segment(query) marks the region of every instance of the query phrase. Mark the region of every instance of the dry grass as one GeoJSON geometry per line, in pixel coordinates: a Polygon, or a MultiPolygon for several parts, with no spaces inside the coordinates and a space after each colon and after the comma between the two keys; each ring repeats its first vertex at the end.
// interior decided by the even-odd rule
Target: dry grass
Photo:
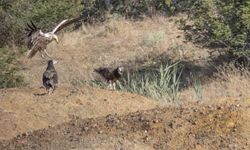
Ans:
{"type": "MultiPolygon", "coordinates": [[[[249,92],[250,86],[250,73],[247,71],[240,72],[239,70],[232,66],[228,66],[226,67],[218,67],[218,73],[215,74],[213,78],[207,80],[206,84],[201,85],[200,93],[202,96],[201,102],[207,102],[216,101],[217,99],[224,98],[235,98],[239,100],[246,99],[250,97],[250,90],[249,92]]],[[[183,101],[192,100],[197,100],[197,94],[194,89],[194,87],[190,87],[179,94],[182,96],[180,96],[183,101]]]]}
{"type": "MultiPolygon", "coordinates": [[[[122,65],[135,67],[143,63],[152,63],[148,61],[153,54],[158,55],[164,52],[172,58],[170,59],[189,58],[193,59],[201,57],[196,54],[202,54],[195,51],[206,52],[190,43],[185,43],[183,31],[179,30],[175,22],[178,17],[167,18],[163,17],[156,17],[152,19],[147,18],[144,21],[138,22],[129,21],[122,18],[112,18],[108,21],[100,25],[92,26],[84,26],[79,30],[68,33],[63,33],[60,35],[60,44],[51,43],[48,48],[48,52],[56,59],[60,62],[55,66],[59,74],[61,86],[71,86],[73,81],[76,84],[81,84],[94,78],[93,69],[102,66],[111,66],[122,65]],[[139,62],[138,60],[143,60],[143,62],[139,62]]],[[[22,59],[21,61],[25,69],[22,73],[24,75],[30,86],[35,87],[41,85],[41,76],[46,67],[46,62],[41,60],[40,56],[38,55],[31,60],[22,59]]]]}
{"type": "MultiPolygon", "coordinates": [[[[184,16],[169,17],[169,18],[159,16],[152,18],[147,18],[143,21],[134,22],[120,18],[112,18],[105,23],[93,26],[84,26],[79,30],[68,33],[63,33],[59,35],[60,40],[60,44],[51,43],[48,48],[48,52],[56,59],[60,61],[56,66],[59,76],[60,87],[65,86],[80,86],[84,85],[89,81],[97,78],[93,71],[96,68],[102,66],[109,66],[113,67],[119,65],[127,66],[130,69],[139,68],[143,66],[149,66],[156,63],[154,59],[151,59],[163,54],[172,60],[182,60],[188,62],[193,62],[194,66],[207,69],[205,68],[208,64],[206,60],[209,58],[209,49],[203,48],[185,40],[183,31],[179,29],[175,21],[184,16]]],[[[241,97],[250,95],[249,88],[250,87],[249,74],[240,75],[237,70],[227,72],[226,70],[220,72],[222,74],[208,81],[209,75],[205,78],[206,72],[204,71],[199,75],[202,81],[201,90],[194,90],[194,87],[190,87],[179,93],[181,99],[186,100],[197,100],[197,91],[199,91],[203,101],[210,99],[215,99],[219,97],[241,97]]],[[[41,80],[42,74],[46,67],[46,62],[41,59],[39,55],[31,60],[23,58],[21,60],[24,70],[21,72],[31,87],[37,87],[41,86],[41,80]]],[[[183,72],[184,75],[188,74],[196,69],[191,65],[189,69],[183,72]]]]}

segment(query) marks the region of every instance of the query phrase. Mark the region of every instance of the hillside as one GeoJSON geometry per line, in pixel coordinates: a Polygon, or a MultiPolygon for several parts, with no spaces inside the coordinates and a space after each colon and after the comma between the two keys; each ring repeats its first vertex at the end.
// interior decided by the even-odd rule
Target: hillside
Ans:
{"type": "Polygon", "coordinates": [[[110,114],[123,114],[140,110],[153,109],[157,104],[157,103],[144,97],[127,93],[119,92],[115,92],[97,89],[89,88],[76,89],[70,88],[60,88],[51,96],[44,95],[45,92],[44,89],[37,89],[26,88],[22,89],[13,89],[1,90],[0,93],[1,100],[0,101],[0,117],[1,115],[0,124],[0,139],[9,139],[14,137],[18,134],[26,132],[31,132],[35,130],[57,125],[66,122],[75,117],[86,118],[92,118],[109,115],[110,114]]]}
{"type": "MultiPolygon", "coordinates": [[[[250,75],[248,70],[240,70],[228,64],[229,57],[221,51],[189,41],[185,38],[186,34],[179,27],[179,20],[188,16],[179,14],[173,17],[156,16],[139,21],[127,20],[122,17],[112,16],[105,22],[93,25],[83,25],[80,29],[70,32],[60,32],[59,37],[59,44],[52,42],[48,47],[48,52],[59,63],[55,65],[59,78],[59,88],[51,95],[47,95],[42,87],[42,74],[48,63],[38,55],[31,59],[27,59],[24,54],[17,59],[22,69],[19,73],[23,76],[27,85],[19,88],[0,89],[0,149],[80,149],[117,149],[121,150],[142,149],[248,149],[250,145],[249,141],[250,113],[250,75]],[[92,71],[98,67],[108,66],[112,67],[124,66],[127,72],[140,70],[147,69],[153,72],[159,72],[157,67],[179,60],[182,70],[175,74],[181,74],[178,87],[174,100],[162,99],[155,99],[149,96],[126,92],[125,90],[110,90],[97,85],[91,86],[93,82],[101,78],[92,71]]],[[[154,94],[162,89],[158,88],[154,94]]]]}
{"type": "MultiPolygon", "coordinates": [[[[179,107],[174,107],[156,108],[144,111],[138,111],[134,113],[129,113],[125,115],[110,114],[104,117],[91,118],[87,119],[81,119],[82,116],[76,117],[62,124],[35,131],[26,132],[19,135],[11,140],[0,141],[0,148],[8,150],[15,149],[40,149],[52,149],[56,150],[77,149],[105,149],[109,150],[120,149],[125,149],[129,150],[138,149],[145,149],[149,150],[154,149],[158,150],[167,149],[249,149],[250,145],[249,138],[250,132],[249,128],[250,100],[239,101],[227,99],[222,104],[199,105],[195,104],[191,104],[179,107]]],[[[139,100],[136,96],[133,100],[139,100]]],[[[29,122],[33,122],[32,118],[29,122]]],[[[116,101],[120,99],[113,99],[116,101]]]]}

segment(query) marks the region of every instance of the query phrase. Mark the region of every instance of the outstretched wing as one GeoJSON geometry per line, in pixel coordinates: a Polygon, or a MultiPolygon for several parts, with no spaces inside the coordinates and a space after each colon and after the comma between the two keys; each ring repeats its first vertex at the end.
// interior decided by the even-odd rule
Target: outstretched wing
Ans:
{"type": "Polygon", "coordinates": [[[71,19],[67,20],[69,19],[64,20],[57,25],[53,30],[52,33],[56,33],[66,27],[72,24],[73,23],[78,21],[81,20],[81,17],[78,17],[76,18],[71,19]]]}
{"type": "Polygon", "coordinates": [[[27,22],[27,27],[25,28],[27,35],[27,45],[30,50],[33,46],[36,40],[39,36],[39,32],[40,28],[37,28],[33,22],[31,20],[30,24],[28,23],[27,22]]]}

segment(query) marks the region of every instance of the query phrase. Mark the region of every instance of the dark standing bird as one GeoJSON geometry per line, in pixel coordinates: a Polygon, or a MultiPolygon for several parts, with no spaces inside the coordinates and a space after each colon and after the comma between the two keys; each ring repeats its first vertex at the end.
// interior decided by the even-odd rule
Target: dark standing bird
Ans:
{"type": "Polygon", "coordinates": [[[31,23],[29,24],[27,24],[27,28],[24,29],[27,31],[27,38],[28,36],[27,42],[27,46],[29,50],[27,54],[27,58],[32,58],[38,52],[40,52],[43,59],[45,53],[47,57],[51,58],[47,52],[46,49],[48,44],[54,40],[58,43],[58,38],[56,34],[59,31],[65,27],[81,19],[81,17],[77,17],[79,18],[76,18],[68,20],[64,20],[55,27],[51,32],[45,33],[39,28],[31,21],[31,23]]]}
{"type": "Polygon", "coordinates": [[[107,82],[108,83],[110,88],[112,89],[116,89],[116,81],[120,79],[124,70],[124,67],[118,67],[115,69],[103,67],[100,67],[100,68],[93,70],[102,76],[107,82]]]}
{"type": "Polygon", "coordinates": [[[49,94],[53,93],[57,86],[58,82],[58,76],[56,71],[54,65],[56,62],[52,60],[50,60],[49,59],[47,68],[43,74],[43,79],[42,79],[44,87],[45,87],[48,93],[49,94]],[[51,91],[52,89],[52,93],[51,91]]]}

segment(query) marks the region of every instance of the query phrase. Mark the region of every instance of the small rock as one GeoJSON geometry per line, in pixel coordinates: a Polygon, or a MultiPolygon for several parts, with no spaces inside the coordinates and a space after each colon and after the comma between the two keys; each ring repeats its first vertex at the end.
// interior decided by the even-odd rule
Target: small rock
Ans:
{"type": "Polygon", "coordinates": [[[201,111],[203,112],[200,112],[201,115],[205,115],[205,112],[201,111]]]}
{"type": "Polygon", "coordinates": [[[217,109],[219,110],[223,109],[223,106],[218,106],[217,109]]]}
{"type": "Polygon", "coordinates": [[[22,133],[23,138],[24,137],[28,135],[26,133],[22,133]]]}
{"type": "Polygon", "coordinates": [[[168,129],[164,128],[164,132],[166,135],[167,131],[167,130],[168,129]]]}
{"type": "Polygon", "coordinates": [[[90,129],[88,127],[84,127],[83,126],[82,131],[88,131],[90,129]]]}
{"type": "Polygon", "coordinates": [[[21,137],[20,133],[19,135],[18,133],[17,138],[20,139],[21,137]]]}
{"type": "Polygon", "coordinates": [[[235,128],[234,127],[233,132],[237,132],[237,129],[235,128]]]}
{"type": "Polygon", "coordinates": [[[97,134],[102,134],[104,132],[101,130],[97,132],[99,133],[97,134]]]}
{"type": "Polygon", "coordinates": [[[160,121],[156,119],[152,121],[154,122],[152,123],[158,123],[160,121]]]}
{"type": "Polygon", "coordinates": [[[143,138],[144,142],[149,141],[149,137],[147,136],[146,136],[143,138]]]}

